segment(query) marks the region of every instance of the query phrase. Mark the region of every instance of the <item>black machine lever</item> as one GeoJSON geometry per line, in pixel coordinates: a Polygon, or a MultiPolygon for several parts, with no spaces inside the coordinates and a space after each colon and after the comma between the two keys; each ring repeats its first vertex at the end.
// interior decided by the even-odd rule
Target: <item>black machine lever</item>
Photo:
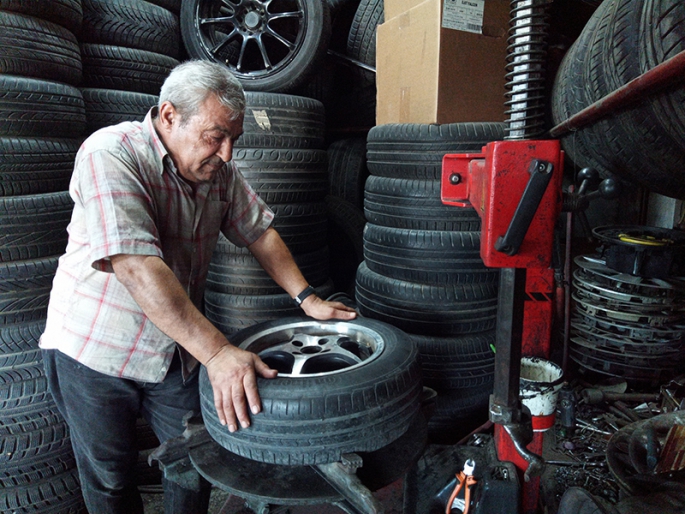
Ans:
{"type": "Polygon", "coordinates": [[[511,256],[517,254],[551,179],[554,165],[547,161],[535,159],[530,164],[529,170],[530,177],[522,196],[516,209],[505,235],[498,238],[494,246],[496,250],[511,256]]]}

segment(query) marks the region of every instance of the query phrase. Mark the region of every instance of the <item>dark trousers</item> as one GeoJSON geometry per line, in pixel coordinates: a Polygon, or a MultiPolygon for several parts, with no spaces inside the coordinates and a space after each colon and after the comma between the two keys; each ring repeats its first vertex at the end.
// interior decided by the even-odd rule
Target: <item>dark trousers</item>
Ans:
{"type": "MultiPolygon", "coordinates": [[[[84,499],[90,514],[143,514],[142,501],[134,479],[134,468],[138,459],[136,443],[136,420],[142,414],[148,421],[161,442],[180,435],[184,430],[182,419],[190,411],[200,412],[197,369],[184,383],[181,373],[180,360],[176,354],[164,381],[160,383],[146,383],[104,375],[85,366],[57,350],[43,350],[43,359],[50,390],[58,408],[68,423],[84,499]]],[[[202,487],[199,492],[182,488],[173,482],[164,480],[165,514],[205,514],[208,508],[210,485],[201,479],[202,487]]]]}

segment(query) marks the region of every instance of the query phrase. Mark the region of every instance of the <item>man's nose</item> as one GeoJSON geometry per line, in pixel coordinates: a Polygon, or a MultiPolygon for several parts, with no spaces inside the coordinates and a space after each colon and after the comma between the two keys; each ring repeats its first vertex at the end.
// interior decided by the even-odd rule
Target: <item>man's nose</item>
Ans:
{"type": "Polygon", "coordinates": [[[229,162],[232,158],[233,142],[231,138],[225,138],[216,154],[217,156],[221,158],[223,162],[229,162]]]}

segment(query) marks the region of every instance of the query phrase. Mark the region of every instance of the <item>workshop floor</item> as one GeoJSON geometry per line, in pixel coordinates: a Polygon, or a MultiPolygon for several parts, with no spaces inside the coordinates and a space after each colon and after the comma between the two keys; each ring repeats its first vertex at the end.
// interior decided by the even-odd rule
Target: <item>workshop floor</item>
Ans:
{"type": "MultiPolygon", "coordinates": [[[[245,507],[245,501],[241,498],[229,494],[217,488],[213,488],[210,503],[209,514],[254,514],[254,511],[245,507]]],[[[396,482],[375,492],[374,495],[385,509],[385,514],[402,514],[402,505],[403,499],[402,480],[396,482]]],[[[276,511],[280,514],[340,514],[345,512],[334,505],[321,505],[291,506],[288,511],[276,511]]],[[[145,493],[143,497],[145,508],[145,514],[164,514],[162,494],[152,493],[145,493]]]]}

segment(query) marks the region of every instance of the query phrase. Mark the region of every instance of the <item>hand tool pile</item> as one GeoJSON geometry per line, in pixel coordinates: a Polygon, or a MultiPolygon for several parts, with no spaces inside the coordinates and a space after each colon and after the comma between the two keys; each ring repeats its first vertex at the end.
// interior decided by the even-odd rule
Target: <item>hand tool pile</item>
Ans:
{"type": "Polygon", "coordinates": [[[556,513],[549,508],[558,504],[564,492],[571,487],[580,487],[612,504],[636,492],[637,484],[650,483],[643,491],[674,481],[685,485],[685,460],[682,456],[685,445],[684,429],[685,417],[685,376],[648,391],[628,392],[626,381],[612,380],[613,384],[594,384],[578,381],[566,387],[567,395],[562,394],[558,405],[557,422],[545,452],[547,468],[543,482],[543,493],[549,514],[556,513]]]}

